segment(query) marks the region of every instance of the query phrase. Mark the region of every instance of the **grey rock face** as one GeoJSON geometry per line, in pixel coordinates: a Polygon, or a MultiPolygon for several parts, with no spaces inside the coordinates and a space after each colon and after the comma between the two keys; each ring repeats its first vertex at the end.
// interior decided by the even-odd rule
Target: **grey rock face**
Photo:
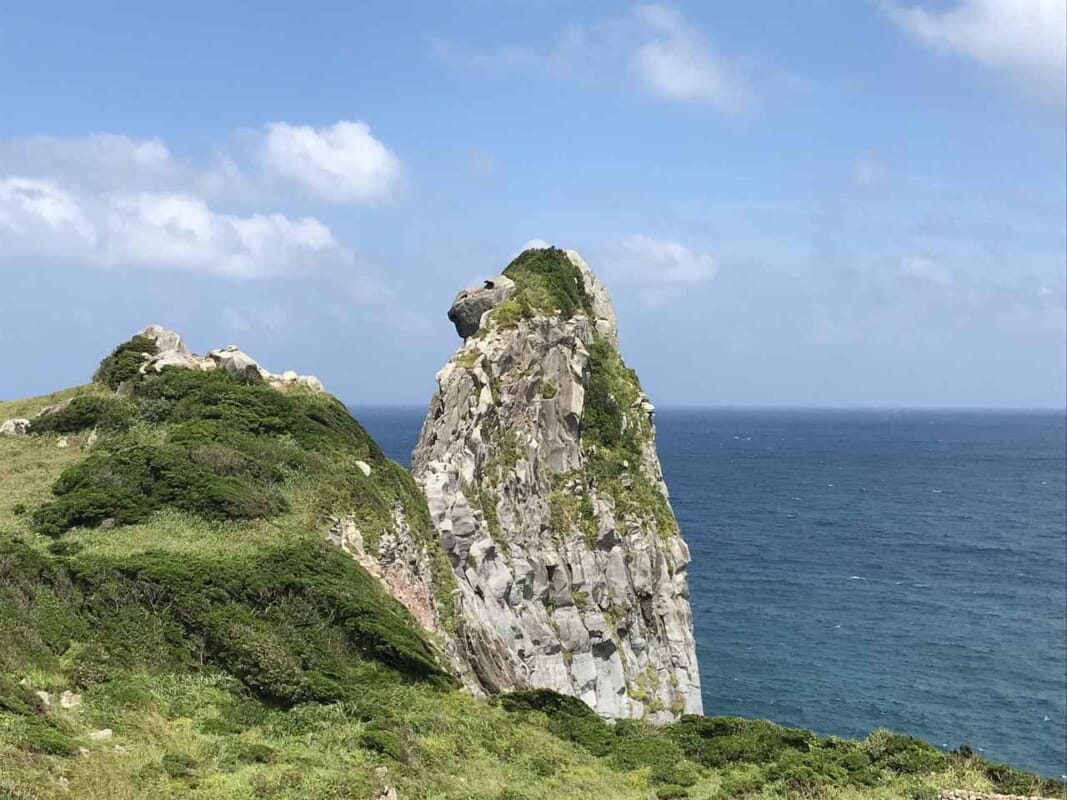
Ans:
{"type": "Polygon", "coordinates": [[[458,652],[484,690],[491,693],[522,687],[548,688],[580,698],[605,718],[647,718],[657,723],[702,710],[686,576],[689,552],[673,521],[655,448],[650,404],[635,386],[635,404],[625,410],[624,425],[634,425],[641,452],[619,482],[599,484],[591,469],[595,451],[582,436],[591,365],[590,348],[616,347],[617,334],[614,310],[607,292],[576,253],[567,254],[582,273],[594,313],[565,320],[538,315],[506,328],[480,315],[478,335],[467,339],[436,377],[438,385],[413,456],[413,475],[425,493],[433,523],[457,575],[458,652]],[[626,483],[659,494],[659,516],[645,512],[627,493],[626,483]]]}
{"type": "Polygon", "coordinates": [[[479,329],[483,315],[497,305],[507,300],[514,291],[514,282],[503,274],[485,280],[482,286],[467,288],[458,293],[448,313],[449,320],[453,322],[459,335],[465,339],[474,334],[479,329]]]}

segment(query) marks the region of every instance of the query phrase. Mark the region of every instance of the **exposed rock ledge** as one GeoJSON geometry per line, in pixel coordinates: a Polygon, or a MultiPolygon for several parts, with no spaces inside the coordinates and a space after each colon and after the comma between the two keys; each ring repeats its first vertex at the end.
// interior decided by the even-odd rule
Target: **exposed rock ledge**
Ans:
{"type": "Polygon", "coordinates": [[[232,375],[247,375],[251,371],[275,388],[285,388],[293,386],[303,386],[315,392],[325,392],[322,382],[316,377],[300,375],[292,371],[275,374],[265,369],[250,356],[233,345],[211,351],[205,356],[200,356],[188,350],[179,334],[153,323],[140,330],[137,335],[152,339],[159,350],[155,355],[148,357],[140,370],[142,374],[152,371],[160,372],[164,367],[173,366],[191,369],[208,370],[220,368],[232,375]]]}

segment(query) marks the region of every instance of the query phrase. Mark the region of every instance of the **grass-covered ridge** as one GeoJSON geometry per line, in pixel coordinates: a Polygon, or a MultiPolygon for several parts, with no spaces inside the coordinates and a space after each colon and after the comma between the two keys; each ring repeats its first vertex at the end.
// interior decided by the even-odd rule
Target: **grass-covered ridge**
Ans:
{"type": "MultiPolygon", "coordinates": [[[[842,742],[751,720],[687,718],[661,729],[635,722],[607,725],[578,700],[544,692],[523,692],[488,702],[465,695],[443,668],[433,643],[396,601],[348,555],[322,542],[330,515],[352,514],[371,548],[399,506],[416,536],[429,536],[428,510],[407,472],[391,463],[337,400],[300,389],[282,393],[254,380],[169,368],[159,375],[124,377],[121,396],[103,382],[41,398],[0,403],[0,419],[54,411],[34,420],[31,436],[0,436],[0,800],[59,799],[335,800],[372,797],[385,785],[396,787],[402,800],[548,800],[595,797],[607,800],[823,798],[830,800],[913,800],[934,797],[940,787],[1062,795],[1061,788],[962,752],[950,756],[906,737],[879,732],[865,742],[842,742]],[[80,704],[63,708],[63,692],[73,692],[80,704]]],[[[608,403],[603,426],[593,425],[597,452],[630,459],[629,435],[608,403]]],[[[595,374],[627,419],[627,375],[613,359],[595,374]]],[[[496,452],[502,466],[518,457],[516,443],[503,442],[496,452]]],[[[560,507],[561,517],[587,514],[581,503],[560,507]]]]}

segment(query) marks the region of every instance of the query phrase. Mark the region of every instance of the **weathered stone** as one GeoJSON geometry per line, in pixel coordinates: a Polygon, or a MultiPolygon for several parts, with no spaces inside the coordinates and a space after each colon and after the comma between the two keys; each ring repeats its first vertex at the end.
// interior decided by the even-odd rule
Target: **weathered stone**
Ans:
{"type": "Polygon", "coordinates": [[[503,275],[499,275],[484,281],[483,286],[471,287],[463,290],[458,293],[448,313],[449,320],[453,322],[459,335],[466,339],[478,331],[483,315],[497,305],[507,300],[514,291],[514,281],[503,275]]]}
{"type": "Polygon", "coordinates": [[[156,344],[158,352],[154,355],[146,357],[145,363],[140,367],[140,373],[161,372],[164,368],[171,367],[207,371],[219,368],[236,377],[251,377],[261,379],[274,388],[284,390],[295,387],[302,387],[316,393],[325,392],[324,384],[316,376],[300,375],[291,370],[278,374],[271,373],[235,345],[210,351],[205,357],[189,351],[178,334],[159,325],[149,325],[139,331],[138,335],[150,337],[156,344]]]}
{"type": "Polygon", "coordinates": [[[155,343],[158,351],[162,352],[169,351],[180,353],[187,353],[188,351],[182,340],[181,336],[176,332],[157,324],[150,324],[141,329],[136,335],[152,339],[155,343]]]}
{"type": "Polygon", "coordinates": [[[67,710],[75,710],[81,707],[82,703],[82,698],[80,693],[76,693],[70,690],[65,690],[60,697],[60,707],[67,710]]]}
{"type": "Polygon", "coordinates": [[[357,468],[360,470],[365,477],[369,477],[372,471],[371,467],[365,462],[357,459],[356,464],[357,468]]]}
{"type": "Polygon", "coordinates": [[[17,436],[26,435],[29,431],[31,423],[29,419],[21,418],[13,418],[0,423],[0,435],[4,435],[17,436]]]}
{"type": "Polygon", "coordinates": [[[270,373],[265,370],[252,358],[234,345],[230,345],[225,348],[210,351],[208,355],[218,366],[232,376],[239,377],[254,375],[265,379],[270,373]]]}
{"type": "Polygon", "coordinates": [[[94,741],[101,741],[109,739],[113,737],[113,731],[107,727],[93,732],[89,734],[89,738],[94,741]]]}
{"type": "MultiPolygon", "coordinates": [[[[481,330],[486,312],[511,293],[487,289],[462,291],[448,314],[466,340],[436,377],[439,383],[412,459],[413,474],[426,496],[432,521],[457,576],[458,653],[483,690],[490,693],[525,687],[547,688],[579,697],[605,718],[644,717],[659,723],[683,713],[699,713],[702,708],[686,580],[687,549],[675,530],[660,531],[654,518],[618,515],[612,496],[598,493],[588,473],[582,438],[590,348],[596,339],[614,346],[618,340],[615,313],[606,291],[577,253],[566,254],[581,273],[594,313],[567,319],[538,315],[505,328],[492,324],[481,330]],[[592,517],[584,529],[573,519],[568,530],[553,530],[552,504],[562,495],[585,497],[592,517]]],[[[669,510],[646,399],[642,394],[633,409],[648,421],[640,462],[626,465],[631,484],[638,473],[661,492],[669,510]]]]}

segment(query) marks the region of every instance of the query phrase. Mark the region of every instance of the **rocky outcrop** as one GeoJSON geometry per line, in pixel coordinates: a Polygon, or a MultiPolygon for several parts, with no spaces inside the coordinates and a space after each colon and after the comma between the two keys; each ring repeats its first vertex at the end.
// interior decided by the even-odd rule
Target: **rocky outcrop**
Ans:
{"type": "Polygon", "coordinates": [[[702,710],[686,576],[689,554],[671,510],[655,449],[652,407],[618,354],[616,316],[607,292],[577,253],[550,249],[524,252],[505,271],[510,287],[502,297],[492,287],[461,293],[449,314],[464,342],[437,376],[438,385],[413,456],[413,474],[427,497],[431,518],[458,580],[456,648],[484,691],[495,692],[524,687],[546,688],[579,697],[606,718],[646,718],[659,722],[702,710]]]}
{"type": "Polygon", "coordinates": [[[483,281],[483,285],[462,290],[458,293],[448,313],[449,320],[453,322],[459,335],[464,339],[472,335],[479,329],[483,315],[494,307],[507,300],[514,293],[515,285],[511,278],[501,275],[483,281]]]}
{"type": "Polygon", "coordinates": [[[275,374],[265,369],[250,356],[233,345],[211,351],[205,356],[200,356],[188,350],[179,334],[158,325],[148,325],[136,335],[151,339],[156,343],[157,353],[148,357],[140,369],[141,375],[151,371],[159,372],[166,367],[177,367],[202,370],[221,368],[231,375],[242,376],[253,374],[274,387],[281,389],[294,386],[301,386],[316,392],[325,392],[324,386],[317,377],[299,375],[292,371],[275,374]]]}

